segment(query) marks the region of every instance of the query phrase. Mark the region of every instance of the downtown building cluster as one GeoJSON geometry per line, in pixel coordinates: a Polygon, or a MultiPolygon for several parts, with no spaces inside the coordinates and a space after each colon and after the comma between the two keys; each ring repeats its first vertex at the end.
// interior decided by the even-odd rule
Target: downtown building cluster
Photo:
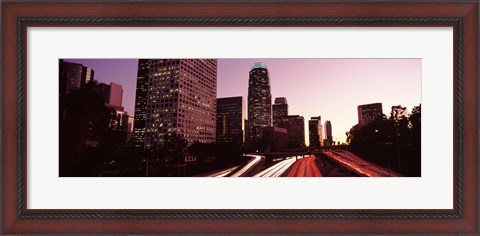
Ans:
{"type": "MultiPolygon", "coordinates": [[[[134,138],[134,147],[141,150],[150,150],[154,144],[161,144],[165,135],[176,134],[190,144],[195,142],[208,143],[263,143],[268,151],[305,147],[305,120],[303,116],[289,114],[287,98],[279,97],[272,101],[269,72],[265,63],[257,62],[251,68],[249,73],[247,102],[242,96],[217,98],[217,59],[139,59],[137,70],[134,118],[127,113],[122,106],[123,89],[122,85],[111,82],[110,84],[99,84],[96,89],[104,96],[105,106],[114,109],[117,117],[111,121],[109,125],[111,129],[120,129],[128,131],[130,137],[134,138]]],[[[94,70],[80,64],[67,62],[60,60],[60,101],[65,101],[65,96],[73,91],[77,90],[94,80],[94,70]]],[[[308,123],[310,146],[315,147],[332,145],[332,134],[330,121],[326,121],[324,126],[320,116],[309,119],[308,123]]],[[[60,114],[63,114],[63,107],[60,103],[60,114]]]]}
{"type": "MultiPolygon", "coordinates": [[[[275,98],[274,103],[272,104],[269,72],[267,67],[264,63],[258,62],[253,65],[249,73],[248,94],[248,120],[246,120],[245,141],[248,143],[263,143],[268,151],[276,151],[288,148],[299,148],[305,146],[305,121],[303,116],[297,115],[290,115],[288,111],[288,105],[287,98],[283,97],[275,98]]],[[[323,129],[320,116],[314,117],[309,122],[309,134],[310,146],[315,147],[323,146],[323,144],[332,145],[333,141],[330,121],[327,122],[329,129],[324,132],[328,133],[325,140],[323,138],[323,129]],[[312,124],[316,122],[316,127],[312,124]]]]}
{"type": "MultiPolygon", "coordinates": [[[[135,118],[134,127],[135,147],[149,151],[154,143],[161,143],[165,135],[169,135],[174,133],[191,144],[195,142],[210,143],[232,142],[237,143],[262,143],[267,146],[266,150],[279,150],[290,148],[305,147],[305,140],[304,117],[297,115],[289,115],[287,99],[283,97],[276,98],[274,105],[272,102],[269,73],[266,64],[259,62],[254,64],[249,73],[247,105],[243,96],[220,98],[216,98],[217,80],[217,61],[213,59],[140,59],[138,65],[135,105],[135,118]]],[[[311,146],[318,147],[328,142],[323,140],[323,130],[320,117],[315,117],[308,123],[317,122],[317,126],[309,125],[311,146]]],[[[331,126],[328,120],[327,139],[331,141],[331,126]]]]}
{"type": "MultiPolygon", "coordinates": [[[[64,117],[67,109],[66,104],[68,95],[85,87],[94,82],[94,70],[78,63],[67,62],[61,59],[59,62],[59,86],[60,114],[61,121],[64,117]]],[[[109,84],[99,84],[94,87],[95,91],[102,95],[105,106],[115,112],[112,119],[109,121],[108,128],[112,130],[121,130],[131,134],[133,131],[134,118],[128,115],[122,104],[123,96],[123,89],[122,85],[112,82],[109,84]]]]}

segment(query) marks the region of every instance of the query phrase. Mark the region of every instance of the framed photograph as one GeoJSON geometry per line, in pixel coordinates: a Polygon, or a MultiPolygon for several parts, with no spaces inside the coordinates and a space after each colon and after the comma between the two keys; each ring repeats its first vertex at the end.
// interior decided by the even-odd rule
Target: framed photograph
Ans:
{"type": "Polygon", "coordinates": [[[478,234],[478,1],[446,2],[442,1],[394,2],[216,2],[22,2],[2,2],[2,234],[73,233],[90,234],[145,234],[149,233],[254,234],[478,234]]]}

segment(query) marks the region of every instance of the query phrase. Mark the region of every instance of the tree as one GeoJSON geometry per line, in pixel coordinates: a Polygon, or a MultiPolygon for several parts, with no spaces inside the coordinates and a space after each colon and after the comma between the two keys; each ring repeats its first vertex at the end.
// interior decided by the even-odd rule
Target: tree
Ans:
{"type": "Polygon", "coordinates": [[[350,131],[346,132],[347,138],[347,142],[351,151],[368,160],[388,168],[392,167],[396,170],[411,176],[420,176],[420,146],[421,139],[420,135],[421,129],[421,106],[416,106],[412,109],[412,113],[408,114],[406,108],[400,105],[392,106],[389,119],[384,115],[383,117],[365,125],[355,125],[350,131]]]}
{"type": "Polygon", "coordinates": [[[103,95],[97,91],[99,86],[97,81],[92,81],[85,84],[79,89],[68,94],[65,98],[66,101],[59,101],[65,105],[63,116],[60,116],[60,155],[59,159],[60,165],[60,176],[70,176],[85,175],[86,173],[81,169],[85,167],[80,165],[85,156],[87,146],[94,147],[105,142],[105,132],[108,127],[108,124],[112,116],[111,110],[105,106],[105,100],[103,95]]]}
{"type": "Polygon", "coordinates": [[[392,106],[391,108],[390,119],[394,121],[398,121],[406,118],[407,116],[407,112],[406,107],[402,107],[401,105],[396,105],[398,106],[392,106]]]}
{"type": "Polygon", "coordinates": [[[167,156],[172,157],[173,161],[173,162],[177,164],[177,174],[179,174],[179,165],[184,163],[185,161],[185,154],[187,151],[188,142],[184,139],[179,136],[175,133],[168,133],[164,135],[164,143],[163,148],[167,156]]]}

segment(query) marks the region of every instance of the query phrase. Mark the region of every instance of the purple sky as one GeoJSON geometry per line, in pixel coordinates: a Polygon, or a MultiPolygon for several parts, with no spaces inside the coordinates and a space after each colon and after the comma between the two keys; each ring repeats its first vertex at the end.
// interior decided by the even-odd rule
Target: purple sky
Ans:
{"type": "MultiPolygon", "coordinates": [[[[269,70],[272,96],[272,103],[276,97],[286,97],[289,105],[289,115],[300,115],[305,117],[305,126],[306,140],[308,145],[308,121],[311,117],[321,115],[323,124],[326,120],[331,120],[334,141],[344,142],[346,138],[345,132],[358,122],[357,113],[357,106],[363,104],[382,102],[384,114],[389,115],[391,106],[396,105],[406,106],[408,110],[421,103],[421,59],[218,59],[218,76],[217,97],[243,96],[247,101],[248,85],[248,74],[251,67],[255,62],[264,62],[269,70]]],[[[95,70],[95,79],[104,83],[114,82],[123,85],[124,92],[123,105],[130,115],[133,115],[135,94],[136,78],[138,60],[134,59],[66,59],[66,61],[80,63],[95,70]]]]}

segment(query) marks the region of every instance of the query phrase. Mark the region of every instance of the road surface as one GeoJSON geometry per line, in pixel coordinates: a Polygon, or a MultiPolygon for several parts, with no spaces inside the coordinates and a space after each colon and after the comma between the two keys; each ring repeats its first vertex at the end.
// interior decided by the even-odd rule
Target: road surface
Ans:
{"type": "Polygon", "coordinates": [[[230,177],[237,177],[248,176],[249,172],[257,168],[264,162],[265,158],[265,157],[257,155],[252,155],[248,154],[250,155],[244,155],[248,157],[252,157],[252,158],[247,164],[230,175],[230,177]]]}
{"type": "Polygon", "coordinates": [[[232,167],[218,171],[214,173],[208,175],[205,177],[224,177],[229,174],[233,171],[239,167],[240,166],[235,166],[233,167],[232,167]]]}
{"type": "Polygon", "coordinates": [[[253,176],[256,177],[278,177],[282,175],[296,160],[295,157],[288,157],[288,158],[270,167],[255,175],[253,176]]]}
{"type": "Polygon", "coordinates": [[[283,176],[290,177],[322,177],[322,175],[317,166],[315,162],[316,157],[314,155],[310,155],[300,159],[295,162],[288,172],[283,176]]]}
{"type": "Polygon", "coordinates": [[[352,153],[347,151],[339,150],[334,151],[326,151],[326,155],[333,159],[335,161],[361,175],[371,177],[399,177],[400,175],[392,171],[383,168],[371,163],[364,160],[352,153]]]}

